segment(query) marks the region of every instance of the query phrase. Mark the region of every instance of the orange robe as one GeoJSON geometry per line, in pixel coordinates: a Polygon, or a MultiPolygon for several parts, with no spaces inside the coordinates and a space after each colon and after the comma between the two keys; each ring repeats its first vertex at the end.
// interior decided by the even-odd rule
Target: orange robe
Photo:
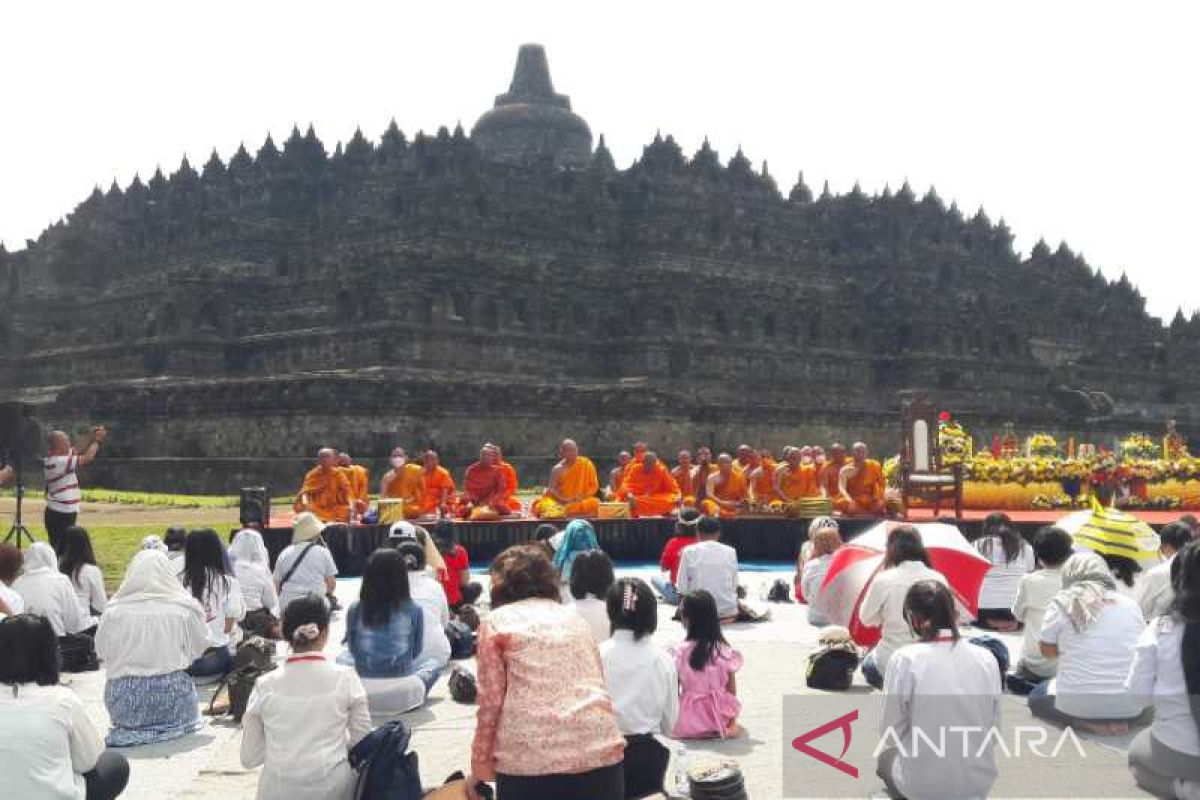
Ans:
{"type": "Polygon", "coordinates": [[[684,506],[691,506],[695,504],[695,495],[696,497],[694,474],[695,467],[694,465],[685,469],[681,466],[677,466],[671,470],[671,475],[675,480],[680,490],[682,497],[684,506]]]}
{"type": "Polygon", "coordinates": [[[802,464],[793,470],[790,465],[785,464],[783,473],[779,481],[783,496],[778,500],[785,504],[793,503],[804,498],[820,497],[820,488],[815,467],[810,464],[802,464]]]}
{"type": "Polygon", "coordinates": [[[419,508],[422,515],[434,515],[440,507],[452,507],[457,489],[456,485],[450,473],[446,468],[439,465],[433,471],[424,473],[425,491],[419,508]]]}
{"type": "Polygon", "coordinates": [[[325,522],[347,523],[349,519],[349,509],[351,498],[351,489],[348,478],[340,468],[327,470],[317,465],[306,474],[301,488],[293,505],[297,511],[309,511],[325,522]],[[307,505],[303,502],[307,495],[307,505]]]}
{"type": "Polygon", "coordinates": [[[508,510],[515,513],[519,513],[523,510],[523,506],[517,496],[519,486],[517,473],[515,469],[509,462],[501,461],[498,466],[502,473],[505,481],[505,494],[503,501],[508,510]]]}
{"type": "MultiPolygon", "coordinates": [[[[726,502],[744,503],[748,498],[748,485],[744,473],[739,471],[735,468],[731,471],[729,476],[723,480],[719,473],[716,478],[711,493],[713,497],[726,502]]],[[[705,513],[716,514],[723,518],[731,518],[737,515],[737,510],[729,510],[722,507],[712,500],[705,500],[703,504],[705,513]]]]}
{"type": "Polygon", "coordinates": [[[666,466],[659,461],[649,473],[640,463],[636,469],[626,469],[621,489],[617,495],[619,500],[628,500],[632,497],[636,497],[636,504],[632,509],[632,514],[637,517],[664,516],[674,511],[680,499],[679,488],[666,466]]]}
{"type": "Polygon", "coordinates": [[[594,463],[586,457],[578,456],[570,467],[566,467],[558,476],[558,485],[554,487],[559,495],[565,497],[581,497],[581,499],[563,504],[548,492],[532,504],[532,514],[537,517],[593,517],[599,514],[599,501],[596,495],[599,489],[598,479],[594,463]]]}
{"type": "Polygon", "coordinates": [[[881,464],[876,460],[868,458],[854,476],[848,478],[846,482],[846,493],[850,495],[850,503],[839,493],[835,498],[835,508],[844,514],[866,515],[883,514],[886,509],[885,497],[886,483],[881,464]]]}
{"type": "Polygon", "coordinates": [[[755,502],[759,504],[766,505],[778,500],[774,487],[774,475],[778,466],[777,462],[770,460],[763,460],[760,465],[751,482],[750,490],[755,502]]]}
{"type": "Polygon", "coordinates": [[[510,512],[503,500],[507,491],[506,479],[503,470],[498,466],[486,465],[481,462],[475,462],[468,467],[464,475],[464,493],[461,499],[460,515],[464,518],[480,518],[479,514],[474,513],[477,509],[490,511],[497,515],[506,515],[510,512]]]}
{"type": "Polygon", "coordinates": [[[422,515],[421,506],[425,493],[425,484],[424,471],[420,465],[411,462],[398,469],[393,469],[385,479],[381,494],[381,499],[398,499],[403,501],[403,516],[407,519],[412,519],[422,515]]]}
{"type": "Polygon", "coordinates": [[[850,463],[848,459],[844,459],[840,462],[836,463],[831,461],[826,462],[822,467],[819,473],[819,482],[828,497],[836,499],[840,496],[840,490],[839,485],[841,469],[847,464],[850,463]]]}
{"type": "Polygon", "coordinates": [[[346,476],[350,485],[352,500],[366,502],[369,498],[369,474],[366,468],[360,465],[354,464],[339,468],[346,476]]]}

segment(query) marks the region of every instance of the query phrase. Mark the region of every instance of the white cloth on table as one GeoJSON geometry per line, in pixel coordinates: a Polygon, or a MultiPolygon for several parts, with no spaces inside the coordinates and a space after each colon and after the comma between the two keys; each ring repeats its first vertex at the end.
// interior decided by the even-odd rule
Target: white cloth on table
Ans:
{"type": "Polygon", "coordinates": [[[282,551],[276,562],[273,576],[277,582],[282,580],[302,553],[311,546],[311,550],[303,559],[291,577],[279,590],[279,605],[282,613],[290,602],[312,593],[323,596],[327,593],[326,578],[337,576],[337,567],[328,548],[309,542],[290,545],[282,551]]]}
{"type": "Polygon", "coordinates": [[[1053,677],[1057,666],[1057,659],[1044,657],[1040,652],[1039,640],[1047,608],[1062,586],[1061,572],[1058,567],[1035,570],[1021,579],[1012,608],[1013,616],[1024,625],[1020,665],[1041,678],[1053,677]]]}
{"type": "Polygon", "coordinates": [[[1085,629],[1077,631],[1059,604],[1054,602],[1048,606],[1039,640],[1057,646],[1059,653],[1054,689],[1056,710],[1081,719],[1128,719],[1136,716],[1143,710],[1138,700],[1125,693],[1125,680],[1129,673],[1136,644],[1145,626],[1145,622],[1135,602],[1118,591],[1106,590],[1104,607],[1085,629]]]}
{"type": "Polygon", "coordinates": [[[917,582],[929,580],[948,585],[944,575],[917,560],[908,560],[880,572],[875,576],[862,599],[859,612],[859,619],[864,626],[881,627],[881,638],[873,651],[876,666],[881,674],[885,674],[890,655],[900,648],[916,641],[903,614],[904,601],[909,589],[917,582]]]}
{"type": "Polygon", "coordinates": [[[607,614],[606,601],[595,597],[589,593],[582,599],[572,599],[570,606],[587,622],[594,641],[598,644],[608,639],[611,633],[611,624],[607,614]]]}
{"type": "Polygon", "coordinates": [[[1125,683],[1125,690],[1132,697],[1152,702],[1155,711],[1150,733],[1161,743],[1181,753],[1200,757],[1200,733],[1189,703],[1189,694],[1183,670],[1182,643],[1185,625],[1169,616],[1160,616],[1147,626],[1138,639],[1130,672],[1125,683]]]}
{"type": "Polygon", "coordinates": [[[1135,584],[1134,597],[1146,620],[1151,620],[1167,613],[1174,598],[1174,592],[1171,581],[1170,570],[1175,557],[1173,554],[1169,559],[1147,570],[1135,584]]]}
{"type": "Polygon", "coordinates": [[[695,590],[706,590],[712,595],[716,603],[718,615],[723,618],[735,616],[738,611],[737,584],[738,576],[737,552],[731,547],[715,540],[703,540],[689,546],[682,551],[676,585],[677,591],[681,596],[695,590]]]}
{"type": "Polygon", "coordinates": [[[621,733],[627,736],[641,734],[669,734],[674,728],[678,714],[679,700],[678,678],[672,657],[653,642],[649,635],[635,642],[632,630],[619,629],[599,646],[606,682],[621,733]]]}
{"type": "Polygon", "coordinates": [[[241,764],[248,769],[262,765],[256,797],[260,800],[349,800],[353,796],[356,774],[348,763],[348,750],[372,729],[365,688],[352,668],[336,665],[318,654],[302,654],[290,658],[278,668],[261,676],[253,688],[242,723],[243,735],[240,752],[241,764]]]}
{"type": "Polygon", "coordinates": [[[1007,561],[1001,538],[997,536],[988,536],[975,541],[975,549],[990,561],[991,567],[984,577],[979,594],[978,607],[982,609],[1010,609],[1014,602],[1021,579],[1036,568],[1036,556],[1031,546],[1022,539],[1019,552],[1011,561],[1007,561]]]}
{"type": "Polygon", "coordinates": [[[104,749],[104,743],[99,732],[91,721],[81,699],[70,689],[61,685],[49,686],[22,684],[17,687],[4,686],[0,694],[0,769],[4,798],[37,798],[41,800],[85,800],[85,783],[81,774],[92,770],[104,749]]]}
{"type": "Polygon", "coordinates": [[[12,587],[23,599],[26,613],[38,614],[48,618],[57,636],[78,633],[93,627],[97,622],[80,603],[79,598],[70,579],[58,571],[57,558],[52,548],[44,542],[36,542],[26,551],[24,572],[17,578],[12,587]]]}
{"type": "Polygon", "coordinates": [[[905,797],[915,800],[926,798],[986,798],[998,774],[993,744],[983,747],[989,732],[1000,724],[1000,676],[997,661],[988,650],[962,640],[922,642],[901,647],[891,655],[884,685],[884,708],[881,729],[887,742],[897,741],[904,747],[892,765],[892,778],[905,797]],[[913,747],[914,732],[919,730],[938,742],[938,731],[951,731],[946,740],[954,743],[939,754],[932,748],[913,747]],[[972,730],[954,734],[955,728],[972,730]]]}
{"type": "Polygon", "coordinates": [[[107,599],[104,586],[103,574],[98,566],[91,564],[84,564],[80,567],[77,579],[72,579],[72,584],[83,608],[90,612],[101,613],[105,610],[107,599]]]}

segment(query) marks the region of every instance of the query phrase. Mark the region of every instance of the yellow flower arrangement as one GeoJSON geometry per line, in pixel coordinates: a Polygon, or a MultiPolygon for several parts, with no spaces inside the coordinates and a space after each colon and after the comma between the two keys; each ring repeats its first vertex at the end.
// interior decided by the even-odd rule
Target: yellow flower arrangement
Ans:
{"type": "Polygon", "coordinates": [[[1053,458],[1057,457],[1058,451],[1058,446],[1057,441],[1053,436],[1043,433],[1032,435],[1027,443],[1027,451],[1031,457],[1048,458],[1053,458]]]}
{"type": "Polygon", "coordinates": [[[1126,462],[1152,460],[1158,457],[1161,449],[1159,443],[1150,437],[1142,433],[1132,433],[1120,442],[1120,449],[1122,460],[1126,462]]]}

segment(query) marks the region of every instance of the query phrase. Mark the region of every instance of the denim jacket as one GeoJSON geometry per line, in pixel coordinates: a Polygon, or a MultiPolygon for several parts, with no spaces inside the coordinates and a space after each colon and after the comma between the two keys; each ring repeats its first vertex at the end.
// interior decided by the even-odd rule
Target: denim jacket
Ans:
{"type": "Polygon", "coordinates": [[[355,668],[360,677],[371,678],[383,678],[404,677],[412,674],[413,661],[420,652],[423,634],[423,615],[419,606],[410,600],[399,608],[393,611],[385,625],[374,627],[365,626],[361,616],[360,604],[356,602],[350,606],[347,621],[347,637],[350,653],[354,658],[355,668]]]}

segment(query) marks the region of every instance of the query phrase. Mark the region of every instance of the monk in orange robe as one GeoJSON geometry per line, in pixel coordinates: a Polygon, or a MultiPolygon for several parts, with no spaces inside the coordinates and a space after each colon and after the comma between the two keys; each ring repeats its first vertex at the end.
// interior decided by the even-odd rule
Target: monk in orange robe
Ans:
{"type": "Polygon", "coordinates": [[[708,484],[707,498],[704,502],[703,509],[706,514],[712,515],[716,514],[723,518],[732,518],[745,508],[748,498],[748,484],[744,473],[736,469],[734,460],[728,453],[721,453],[718,458],[717,471],[708,477],[708,484]]]}
{"type": "Polygon", "coordinates": [[[749,472],[754,469],[757,464],[757,453],[753,448],[746,444],[738,445],[736,452],[737,456],[734,465],[735,470],[743,474],[748,476],[749,472]]]}
{"type": "Polygon", "coordinates": [[[591,460],[579,454],[579,448],[575,441],[568,439],[562,442],[559,449],[561,459],[551,471],[546,492],[532,506],[533,516],[554,518],[573,517],[595,517],[599,511],[599,501],[596,497],[599,487],[595,466],[591,460]]]}
{"type": "Polygon", "coordinates": [[[822,496],[815,468],[811,463],[804,463],[801,448],[789,447],[784,450],[784,462],[776,469],[774,479],[774,491],[778,498],[776,502],[790,510],[795,508],[797,503],[802,499],[822,496]]]}
{"type": "Polygon", "coordinates": [[[774,477],[778,464],[774,459],[770,450],[765,449],[758,452],[758,463],[748,476],[751,496],[755,503],[762,505],[768,505],[779,499],[774,489],[774,477]]]}
{"type": "Polygon", "coordinates": [[[502,451],[498,445],[488,445],[495,450],[497,458],[497,464],[504,475],[506,492],[503,501],[511,513],[519,514],[525,509],[517,496],[519,485],[518,476],[514,466],[503,459],[502,451]]]}
{"type": "Polygon", "coordinates": [[[609,476],[609,483],[606,489],[606,495],[611,499],[615,499],[620,489],[623,482],[626,467],[631,462],[631,454],[627,451],[620,451],[617,456],[617,466],[610,471],[609,476]]]}
{"type": "Polygon", "coordinates": [[[422,455],[425,489],[420,508],[421,516],[429,516],[438,514],[449,515],[454,505],[457,488],[451,473],[440,464],[439,454],[433,450],[428,450],[422,455]]]}
{"type": "Polygon", "coordinates": [[[306,473],[302,486],[294,501],[293,508],[296,513],[311,512],[324,522],[341,523],[348,523],[351,501],[351,489],[348,478],[337,466],[337,454],[333,449],[323,448],[318,453],[318,465],[306,473]]]}
{"type": "Polygon", "coordinates": [[[826,496],[837,499],[840,495],[840,475],[843,468],[848,463],[845,448],[841,443],[836,442],[831,445],[828,459],[819,468],[819,481],[822,489],[826,496]]]}
{"type": "Polygon", "coordinates": [[[625,466],[622,475],[622,482],[628,472],[636,467],[641,465],[645,456],[648,451],[648,443],[644,441],[637,441],[634,445],[632,455],[629,461],[625,466]]]}
{"type": "Polygon", "coordinates": [[[695,490],[694,479],[695,467],[692,461],[691,453],[687,450],[680,450],[677,456],[677,466],[670,471],[680,489],[683,506],[690,507],[695,505],[695,490]]]}
{"type": "Polygon", "coordinates": [[[512,514],[505,499],[508,494],[508,485],[506,475],[499,465],[499,456],[494,447],[486,446],[481,449],[479,460],[468,466],[464,475],[464,490],[459,509],[460,516],[465,519],[478,520],[492,520],[512,514]]]}
{"type": "Polygon", "coordinates": [[[667,516],[675,512],[681,497],[679,488],[666,466],[659,461],[655,452],[646,450],[641,463],[627,468],[621,489],[618,493],[618,499],[629,502],[632,515],[636,517],[667,516]]]}
{"type": "Polygon", "coordinates": [[[350,484],[352,504],[359,511],[365,511],[369,498],[369,473],[366,467],[354,463],[350,455],[345,452],[338,452],[338,466],[346,475],[350,484]]]}
{"type": "Polygon", "coordinates": [[[385,473],[381,481],[380,499],[401,500],[404,519],[414,519],[422,515],[421,507],[425,494],[425,483],[424,472],[420,464],[408,460],[402,448],[394,448],[391,458],[392,469],[385,473]]]}
{"type": "Polygon", "coordinates": [[[843,514],[857,516],[870,516],[881,515],[886,512],[886,483],[881,464],[876,460],[868,458],[868,448],[863,442],[854,443],[851,451],[852,461],[844,466],[840,474],[839,494],[834,499],[835,509],[843,514]]]}
{"type": "Polygon", "coordinates": [[[691,506],[702,510],[708,498],[708,485],[710,476],[716,473],[717,468],[713,461],[711,449],[707,447],[699,447],[696,451],[696,464],[693,470],[693,487],[695,494],[691,506]]]}

